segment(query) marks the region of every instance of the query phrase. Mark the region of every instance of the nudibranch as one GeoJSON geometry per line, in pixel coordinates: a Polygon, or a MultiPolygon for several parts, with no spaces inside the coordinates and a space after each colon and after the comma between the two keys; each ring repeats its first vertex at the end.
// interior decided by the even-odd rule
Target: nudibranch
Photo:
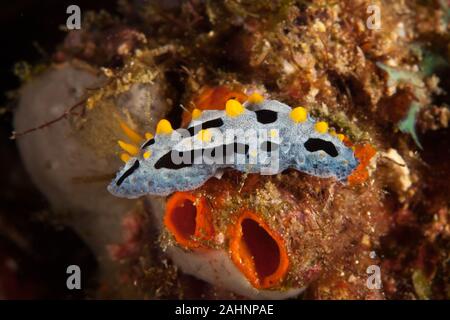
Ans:
{"type": "Polygon", "coordinates": [[[285,190],[277,201],[290,208],[274,208],[274,200],[263,201],[265,209],[248,200],[253,196],[241,198],[242,189],[235,185],[230,185],[229,174],[247,173],[253,176],[278,174],[290,168],[321,178],[334,178],[342,182],[351,182],[358,166],[363,165],[346,137],[329,128],[326,122],[316,120],[302,107],[292,108],[276,100],[266,100],[256,92],[249,96],[236,94],[222,88],[207,90],[207,95],[217,110],[196,104],[190,115],[192,119],[186,129],[173,129],[169,121],[163,119],[158,123],[155,137],[147,132],[145,139],[121,122],[121,128],[134,144],[119,141],[119,145],[127,152],[120,155],[125,164],[107,189],[118,197],[135,198],[145,195],[161,196],[151,198],[152,211],[162,234],[169,234],[172,240],[164,245],[166,253],[183,272],[250,298],[282,299],[298,295],[318,272],[314,248],[303,247],[302,266],[298,266],[298,254],[292,242],[299,229],[286,227],[301,214],[306,231],[311,224],[309,215],[302,214],[299,206],[285,190]],[[230,198],[238,201],[240,205],[234,205],[230,198]]]}
{"type": "Polygon", "coordinates": [[[145,141],[139,149],[130,145],[123,145],[134,157],[126,158],[126,163],[108,187],[109,192],[119,197],[135,198],[145,195],[167,196],[177,191],[189,191],[199,188],[210,178],[221,174],[225,169],[230,168],[246,173],[258,173],[266,175],[278,174],[289,168],[322,178],[334,178],[344,183],[358,165],[358,161],[352,149],[343,143],[344,136],[329,130],[327,122],[317,121],[302,107],[292,108],[276,100],[264,100],[260,94],[253,94],[242,105],[237,99],[228,99],[225,110],[192,110],[192,120],[186,129],[173,130],[170,122],[164,119],[158,123],[155,136],[145,141]]]}

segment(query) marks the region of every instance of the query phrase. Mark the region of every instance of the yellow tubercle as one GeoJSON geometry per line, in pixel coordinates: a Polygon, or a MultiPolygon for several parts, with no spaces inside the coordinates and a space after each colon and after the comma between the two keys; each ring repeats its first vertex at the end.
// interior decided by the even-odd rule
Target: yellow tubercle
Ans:
{"type": "Polygon", "coordinates": [[[270,135],[273,139],[274,138],[278,137],[278,130],[276,129],[271,129],[270,131],[270,135]]]}
{"type": "Polygon", "coordinates": [[[337,138],[341,141],[343,141],[345,137],[343,134],[337,134],[337,138]]]}
{"type": "Polygon", "coordinates": [[[145,134],[145,139],[148,140],[152,139],[153,137],[153,135],[151,133],[147,132],[145,134]]]}
{"type": "Polygon", "coordinates": [[[315,124],[315,128],[317,132],[323,134],[327,132],[328,130],[328,124],[326,122],[320,121],[315,124]]]}
{"type": "Polygon", "coordinates": [[[132,157],[127,153],[123,153],[120,155],[120,159],[125,163],[129,162],[127,161],[132,157]]]}
{"type": "Polygon", "coordinates": [[[135,145],[126,143],[120,140],[119,139],[118,143],[121,148],[125,151],[129,153],[130,155],[135,156],[139,153],[139,149],[135,145]]]}
{"type": "Polygon", "coordinates": [[[195,108],[195,110],[194,108],[191,114],[193,120],[197,119],[201,116],[202,112],[200,109],[195,108]]]}
{"type": "Polygon", "coordinates": [[[198,136],[199,140],[200,140],[204,142],[210,142],[212,138],[212,136],[210,130],[206,129],[204,129],[199,131],[198,136]]]}
{"type": "Polygon", "coordinates": [[[138,133],[129,127],[127,126],[125,122],[119,120],[119,122],[120,126],[123,131],[132,141],[133,142],[137,144],[141,143],[143,139],[138,133]]]}
{"type": "Polygon", "coordinates": [[[307,120],[307,116],[308,114],[306,109],[302,107],[296,107],[291,111],[290,116],[293,121],[297,123],[299,123],[303,122],[307,120]]]}
{"type": "Polygon", "coordinates": [[[242,114],[243,113],[245,109],[244,108],[240,102],[234,99],[231,99],[226,102],[226,114],[230,117],[236,117],[242,114]]]}
{"type": "Polygon", "coordinates": [[[172,133],[173,129],[169,121],[165,119],[163,119],[159,121],[156,128],[156,133],[159,134],[168,134],[172,133]]]}
{"type": "Polygon", "coordinates": [[[264,97],[260,94],[256,92],[254,92],[248,97],[247,101],[252,104],[258,104],[264,101],[264,97]]]}
{"type": "Polygon", "coordinates": [[[151,155],[151,151],[147,151],[143,153],[143,157],[144,159],[148,159],[151,155]]]}

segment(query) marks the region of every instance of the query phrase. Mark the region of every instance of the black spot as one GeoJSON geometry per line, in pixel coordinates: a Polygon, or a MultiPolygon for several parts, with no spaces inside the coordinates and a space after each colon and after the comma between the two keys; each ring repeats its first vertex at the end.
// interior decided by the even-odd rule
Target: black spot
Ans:
{"type": "MultiPolygon", "coordinates": [[[[249,146],[245,144],[242,144],[235,142],[232,145],[233,145],[233,149],[232,150],[233,154],[247,154],[249,151],[249,146]]],[[[228,145],[222,145],[214,148],[206,149],[204,150],[211,150],[210,155],[214,158],[216,154],[216,150],[219,151],[219,148],[222,148],[222,153],[224,162],[226,160],[226,156],[227,148],[231,148],[231,143],[228,145]]]]}
{"type": "Polygon", "coordinates": [[[261,144],[261,150],[265,152],[269,152],[276,151],[278,149],[279,145],[275,143],[268,141],[266,141],[261,144]]]}
{"type": "Polygon", "coordinates": [[[264,110],[259,110],[255,111],[258,123],[267,124],[275,122],[277,120],[277,116],[278,116],[277,112],[271,110],[267,110],[263,109],[264,110]]]}
{"type": "MultiPolygon", "coordinates": [[[[167,153],[160,158],[155,164],[155,169],[159,169],[163,168],[177,170],[185,167],[189,167],[193,165],[191,164],[186,164],[182,162],[180,163],[174,163],[172,159],[177,155],[174,153],[178,153],[177,157],[178,156],[181,160],[182,159],[184,154],[185,153],[172,150],[167,153]]],[[[191,159],[193,163],[194,161],[194,151],[191,151],[191,159]]]]}
{"type": "Polygon", "coordinates": [[[205,122],[201,124],[196,126],[190,127],[187,129],[189,132],[191,136],[193,136],[201,130],[203,129],[203,130],[211,128],[221,127],[224,124],[222,119],[220,118],[216,118],[218,119],[213,119],[205,122]]]}
{"type": "Polygon", "coordinates": [[[118,186],[120,186],[126,178],[132,174],[136,169],[138,169],[140,164],[138,160],[136,160],[132,166],[127,170],[124,173],[117,181],[116,184],[118,186]]]}
{"type": "Polygon", "coordinates": [[[142,146],[142,149],[144,149],[149,146],[153,145],[155,142],[154,138],[153,138],[149,140],[142,146]]]}
{"type": "Polygon", "coordinates": [[[242,154],[248,154],[249,150],[249,146],[246,144],[244,144],[234,143],[234,147],[235,153],[242,154]],[[241,152],[242,151],[244,152],[241,152]]]}
{"type": "Polygon", "coordinates": [[[325,151],[329,156],[335,157],[338,155],[338,151],[333,143],[322,139],[316,138],[309,138],[304,144],[305,147],[307,151],[313,152],[321,150],[325,151]]]}
{"type": "MultiPolygon", "coordinates": [[[[202,156],[207,151],[210,156],[214,159],[216,154],[219,150],[219,148],[222,148],[223,163],[225,163],[228,149],[232,146],[228,145],[222,145],[212,148],[203,149],[197,150],[191,150],[186,152],[190,152],[190,157],[191,163],[174,163],[172,155],[177,156],[183,160],[184,152],[180,152],[172,150],[167,153],[160,158],[155,164],[155,169],[163,169],[161,168],[176,170],[187,167],[194,166],[196,157],[202,156]],[[178,154],[171,154],[176,153],[178,154]]],[[[235,153],[240,154],[247,154],[249,150],[249,146],[245,144],[240,144],[235,142],[233,145],[233,156],[235,153]]]]}

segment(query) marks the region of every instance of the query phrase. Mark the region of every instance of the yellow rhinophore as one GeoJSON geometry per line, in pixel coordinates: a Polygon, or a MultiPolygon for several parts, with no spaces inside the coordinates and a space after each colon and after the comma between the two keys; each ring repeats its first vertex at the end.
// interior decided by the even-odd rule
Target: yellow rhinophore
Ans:
{"type": "Polygon", "coordinates": [[[118,140],[118,143],[121,148],[125,151],[129,153],[130,155],[135,156],[139,153],[139,149],[135,145],[126,143],[120,140],[118,140]]]}
{"type": "Polygon", "coordinates": [[[195,110],[194,108],[191,114],[191,116],[193,120],[197,119],[201,116],[202,112],[200,109],[195,108],[195,110]]]}
{"type": "Polygon", "coordinates": [[[315,124],[315,128],[317,132],[323,134],[327,132],[328,130],[328,124],[326,122],[320,121],[315,124]]]}
{"type": "Polygon", "coordinates": [[[299,107],[294,108],[291,112],[290,115],[291,118],[294,122],[299,123],[303,122],[307,120],[307,110],[304,108],[299,106],[299,107]]]}
{"type": "Polygon", "coordinates": [[[198,131],[198,136],[199,140],[203,141],[204,142],[210,142],[212,138],[212,136],[210,130],[206,129],[205,129],[198,131]]]}
{"type": "Polygon", "coordinates": [[[172,133],[173,129],[169,121],[165,119],[163,119],[159,121],[157,125],[156,132],[158,134],[168,134],[172,133]]]}
{"type": "Polygon", "coordinates": [[[256,92],[254,92],[248,97],[247,101],[250,103],[254,104],[258,104],[264,101],[264,97],[260,94],[256,92]]]}
{"type": "Polygon", "coordinates": [[[245,109],[244,108],[240,102],[234,99],[231,99],[226,102],[226,114],[230,117],[236,117],[243,113],[245,109]]]}
{"type": "Polygon", "coordinates": [[[120,155],[120,159],[124,162],[126,163],[131,158],[129,154],[127,153],[123,153],[120,155]]]}
{"type": "Polygon", "coordinates": [[[147,151],[143,153],[143,157],[144,159],[148,159],[151,155],[151,151],[147,151]]]}
{"type": "Polygon", "coordinates": [[[137,144],[141,143],[143,139],[138,133],[129,127],[123,122],[119,120],[120,127],[121,127],[123,131],[132,141],[133,142],[137,144]]]}

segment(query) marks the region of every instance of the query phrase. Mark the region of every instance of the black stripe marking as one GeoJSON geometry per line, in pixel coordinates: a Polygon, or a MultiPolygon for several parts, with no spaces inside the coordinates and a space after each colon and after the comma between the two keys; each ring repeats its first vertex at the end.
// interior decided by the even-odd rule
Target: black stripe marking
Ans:
{"type": "Polygon", "coordinates": [[[127,170],[124,173],[117,181],[116,184],[118,186],[120,186],[126,178],[132,174],[136,169],[138,169],[140,164],[138,160],[136,160],[132,166],[127,170]]]}
{"type": "MultiPolygon", "coordinates": [[[[174,153],[178,151],[173,150],[168,152],[158,159],[158,160],[155,164],[155,169],[161,169],[163,168],[176,170],[192,166],[192,164],[186,164],[182,162],[180,163],[174,163],[172,159],[173,158],[172,153],[173,152],[174,153]]],[[[178,158],[182,159],[184,154],[183,152],[178,152],[178,158]]],[[[193,163],[194,161],[194,155],[195,155],[193,151],[191,151],[191,159],[193,163]]]]}
{"type": "Polygon", "coordinates": [[[261,144],[261,150],[265,152],[269,152],[276,151],[278,149],[279,145],[275,143],[268,141],[266,141],[261,144]]]}
{"type": "Polygon", "coordinates": [[[338,156],[338,152],[334,144],[333,143],[322,139],[316,138],[309,138],[304,144],[305,147],[307,151],[313,152],[321,150],[325,151],[326,153],[332,157],[334,157],[338,156]]]}
{"type": "Polygon", "coordinates": [[[259,123],[266,124],[272,123],[276,121],[278,116],[278,113],[275,111],[263,109],[264,110],[259,110],[255,111],[256,116],[259,123]]]}
{"type": "Polygon", "coordinates": [[[154,144],[155,143],[155,139],[153,138],[149,140],[141,147],[141,149],[145,149],[145,148],[154,144]]]}
{"type": "Polygon", "coordinates": [[[203,129],[204,130],[206,129],[219,127],[223,126],[224,123],[222,119],[220,118],[216,118],[218,119],[213,119],[200,124],[192,127],[190,127],[187,129],[189,132],[191,136],[193,136],[201,130],[203,129]]]}
{"type": "MultiPolygon", "coordinates": [[[[229,145],[223,145],[212,148],[204,149],[196,150],[185,151],[191,153],[190,156],[191,163],[174,163],[172,159],[172,152],[178,152],[178,158],[183,160],[184,152],[180,152],[172,150],[167,153],[160,158],[158,160],[155,164],[155,169],[163,169],[161,168],[176,170],[187,167],[192,167],[195,163],[195,157],[202,156],[208,150],[208,157],[210,154],[213,159],[218,148],[222,148],[223,163],[226,163],[227,153],[227,149],[231,144],[229,145]]],[[[246,144],[240,144],[235,142],[231,145],[233,145],[233,154],[247,154],[249,151],[249,146],[246,144]]]]}

